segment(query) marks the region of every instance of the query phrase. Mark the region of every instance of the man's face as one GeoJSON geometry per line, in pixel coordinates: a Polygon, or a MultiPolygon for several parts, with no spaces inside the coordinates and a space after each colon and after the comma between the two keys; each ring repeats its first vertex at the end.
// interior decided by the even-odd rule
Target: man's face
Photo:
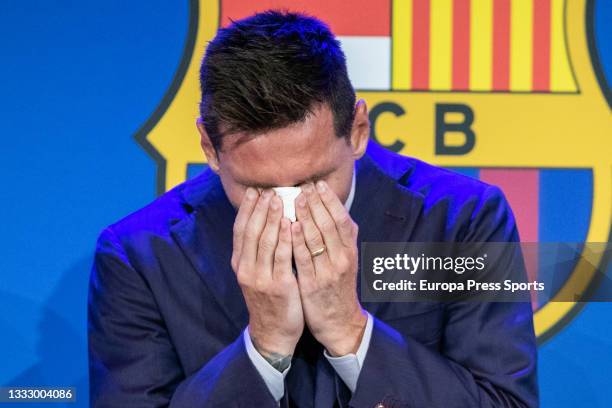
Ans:
{"type": "MultiPolygon", "coordinates": [[[[216,154],[215,163],[210,164],[219,175],[228,198],[234,207],[239,207],[247,187],[264,188],[287,186],[297,186],[306,182],[321,180],[325,180],[343,203],[347,199],[350,190],[354,161],[363,154],[369,130],[364,128],[364,114],[367,128],[367,110],[364,104],[359,104],[350,141],[336,136],[333,124],[333,114],[327,105],[321,105],[302,123],[256,135],[241,133],[224,136],[222,147],[216,154]],[[364,132],[366,140],[361,140],[364,132]]],[[[210,146],[206,146],[203,133],[202,145],[211,163],[210,146]]],[[[200,132],[204,128],[199,124],[200,132]]]]}

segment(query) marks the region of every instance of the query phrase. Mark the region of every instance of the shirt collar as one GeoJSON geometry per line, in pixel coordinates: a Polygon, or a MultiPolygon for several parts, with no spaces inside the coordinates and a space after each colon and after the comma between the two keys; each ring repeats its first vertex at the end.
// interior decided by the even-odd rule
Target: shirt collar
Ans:
{"type": "Polygon", "coordinates": [[[350,211],[354,198],[355,193],[356,179],[356,166],[354,166],[352,174],[352,178],[350,191],[346,201],[345,201],[344,205],[348,212],[349,211],[350,211]]]}

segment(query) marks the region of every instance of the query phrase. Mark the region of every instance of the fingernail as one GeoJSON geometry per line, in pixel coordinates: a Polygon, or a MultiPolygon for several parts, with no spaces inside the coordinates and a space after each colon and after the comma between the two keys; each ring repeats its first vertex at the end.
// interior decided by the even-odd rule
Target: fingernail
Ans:
{"type": "Polygon", "coordinates": [[[266,198],[266,199],[271,197],[273,192],[273,191],[269,189],[265,189],[262,194],[263,197],[266,198]]]}
{"type": "Polygon", "coordinates": [[[279,199],[275,197],[273,197],[273,198],[270,205],[273,210],[276,210],[280,208],[279,199]]]}
{"type": "Polygon", "coordinates": [[[325,192],[326,188],[325,183],[324,181],[318,181],[316,185],[318,192],[321,193],[325,192]]]}
{"type": "Polygon", "coordinates": [[[251,200],[253,200],[257,195],[256,190],[250,187],[246,189],[246,197],[251,200]]]}

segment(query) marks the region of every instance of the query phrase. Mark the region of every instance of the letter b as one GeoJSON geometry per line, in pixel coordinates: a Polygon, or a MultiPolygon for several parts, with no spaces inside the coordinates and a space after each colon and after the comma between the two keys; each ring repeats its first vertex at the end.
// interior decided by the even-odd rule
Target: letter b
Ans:
{"type": "Polygon", "coordinates": [[[475,142],[475,134],[471,127],[474,120],[474,115],[473,111],[469,106],[462,104],[436,104],[436,112],[435,151],[436,155],[464,155],[468,153],[474,148],[475,142]],[[449,132],[459,132],[465,134],[465,142],[461,145],[446,145],[445,134],[449,132]],[[459,113],[463,115],[463,121],[456,123],[449,123],[445,121],[445,113],[459,113]]]}

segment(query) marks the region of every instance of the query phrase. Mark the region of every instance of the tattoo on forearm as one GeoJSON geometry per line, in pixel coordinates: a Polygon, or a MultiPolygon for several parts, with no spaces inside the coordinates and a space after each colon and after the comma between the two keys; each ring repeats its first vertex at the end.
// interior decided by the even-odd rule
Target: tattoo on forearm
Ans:
{"type": "Polygon", "coordinates": [[[256,349],[264,358],[267,361],[276,369],[280,372],[282,372],[291,364],[292,354],[285,355],[278,353],[274,351],[268,350],[260,346],[255,338],[251,336],[251,341],[256,349]]]}

